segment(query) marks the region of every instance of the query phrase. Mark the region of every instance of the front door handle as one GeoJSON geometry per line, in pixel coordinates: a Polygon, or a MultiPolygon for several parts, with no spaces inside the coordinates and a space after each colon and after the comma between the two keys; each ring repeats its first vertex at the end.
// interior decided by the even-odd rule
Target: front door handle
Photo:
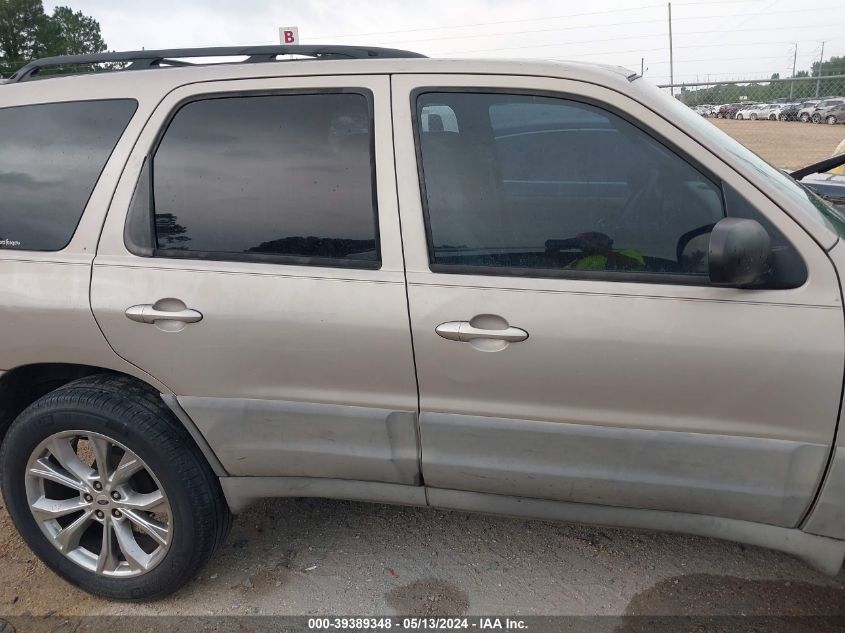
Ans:
{"type": "Polygon", "coordinates": [[[157,309],[153,304],[145,304],[132,306],[126,309],[125,314],[129,319],[140,323],[153,324],[157,321],[174,321],[184,323],[195,323],[201,321],[203,316],[199,311],[187,308],[179,310],[167,310],[157,309]]]}
{"type": "Polygon", "coordinates": [[[440,336],[446,339],[462,342],[469,342],[478,339],[486,339],[503,341],[508,342],[518,342],[526,340],[530,334],[521,328],[511,326],[503,329],[488,329],[476,328],[468,321],[452,321],[440,324],[435,329],[436,333],[440,336]]]}

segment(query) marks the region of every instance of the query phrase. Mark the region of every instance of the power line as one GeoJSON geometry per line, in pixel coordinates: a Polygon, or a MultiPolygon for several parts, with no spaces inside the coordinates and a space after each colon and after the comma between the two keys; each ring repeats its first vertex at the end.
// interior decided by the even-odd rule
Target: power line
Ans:
{"type": "MultiPolygon", "coordinates": [[[[451,51],[441,54],[448,55],[452,55],[470,53],[495,52],[509,50],[520,50],[538,48],[559,47],[563,45],[586,43],[607,42],[634,39],[640,39],[650,37],[662,37],[665,33],[652,33],[652,34],[617,37],[601,39],[593,39],[572,41],[568,41],[564,43],[536,44],[519,46],[503,47],[457,51],[451,51]]],[[[731,32],[749,32],[762,30],[766,31],[785,30],[790,30],[806,28],[816,28],[845,26],[845,23],[829,23],[825,24],[795,26],[793,25],[784,27],[766,28],[737,29],[731,32]]],[[[688,32],[680,34],[682,36],[705,34],[711,33],[713,31],[700,31],[698,32],[688,32]]],[[[723,43],[718,46],[728,46],[723,43]]]]}
{"type": "Polygon", "coordinates": [[[324,34],[312,36],[314,39],[321,38],[353,37],[402,33],[410,33],[451,29],[468,28],[472,27],[531,22],[544,21],[605,14],[630,12],[659,7],[664,6],[661,4],[652,4],[622,9],[610,9],[606,10],[535,18],[530,18],[515,20],[505,20],[489,22],[464,24],[459,25],[427,27],[403,30],[363,33],[341,34],[324,34]]]}
{"type": "MultiPolygon", "coordinates": [[[[675,60],[675,64],[680,64],[713,61],[746,61],[742,58],[732,57],[718,57],[716,58],[686,59],[675,60]]],[[[783,55],[776,55],[778,56],[764,57],[755,56],[753,59],[756,61],[760,60],[779,59],[785,59],[783,55]]],[[[670,63],[667,61],[650,61],[649,64],[654,65],[665,65],[670,63]]]]}
{"type": "MultiPolygon", "coordinates": [[[[471,39],[530,34],[536,33],[573,31],[620,26],[651,24],[665,24],[665,19],[657,19],[617,22],[586,25],[579,25],[526,30],[522,31],[508,31],[492,33],[458,34],[439,37],[396,40],[383,42],[379,45],[394,45],[401,44],[405,45],[413,43],[451,40],[456,39],[471,39]]],[[[708,18],[756,16],[759,13],[749,13],[747,14],[725,15],[710,15],[704,17],[708,18]]],[[[771,15],[801,13],[806,13],[805,9],[769,12],[765,15],[771,15]]],[[[701,20],[702,16],[673,17],[673,23],[690,20],[701,20]]],[[[701,33],[712,34],[713,30],[701,33]]]]}
{"type": "MultiPolygon", "coordinates": [[[[548,32],[559,32],[623,26],[665,23],[665,19],[656,19],[616,22],[585,25],[564,26],[520,31],[507,31],[491,33],[458,34],[427,38],[395,40],[379,43],[383,45],[393,45],[400,44],[405,45],[413,43],[451,40],[456,39],[471,39],[530,34],[548,32]]],[[[776,12],[768,12],[767,15],[806,13],[806,9],[793,9],[776,12]]],[[[752,13],[729,15],[721,15],[711,14],[704,17],[709,18],[755,16],[759,13],[752,13]]],[[[673,23],[681,21],[701,20],[702,16],[673,17],[673,23]]],[[[705,32],[712,34],[712,30],[705,32]]]]}
{"type": "MultiPolygon", "coordinates": [[[[664,7],[664,4],[652,4],[620,9],[614,9],[513,20],[504,20],[453,25],[426,27],[399,30],[356,33],[322,34],[310,36],[315,39],[326,38],[341,38],[428,32],[455,29],[463,29],[486,26],[509,25],[532,22],[542,22],[559,19],[623,13],[664,7]]],[[[699,20],[705,18],[719,18],[752,17],[758,15],[760,11],[750,13],[736,14],[709,14],[705,16],[683,16],[674,18],[673,21],[699,20]]],[[[690,6],[760,2],[762,0],[735,0],[715,1],[708,0],[699,2],[674,3],[678,6],[690,6]]],[[[771,12],[767,12],[766,15],[797,13],[806,13],[806,8],[771,12]]],[[[663,22],[663,19],[650,20],[633,22],[623,22],[617,24],[640,24],[652,22],[663,22]]],[[[589,25],[568,28],[587,28],[611,26],[606,24],[589,25]]],[[[456,34],[454,38],[467,37],[482,37],[486,35],[456,34]]],[[[452,37],[435,38],[403,41],[433,41],[443,39],[452,39],[452,37]]],[[[505,35],[512,35],[512,32],[490,34],[486,36],[505,35]]],[[[813,7],[823,11],[825,7],[813,7]]]]}

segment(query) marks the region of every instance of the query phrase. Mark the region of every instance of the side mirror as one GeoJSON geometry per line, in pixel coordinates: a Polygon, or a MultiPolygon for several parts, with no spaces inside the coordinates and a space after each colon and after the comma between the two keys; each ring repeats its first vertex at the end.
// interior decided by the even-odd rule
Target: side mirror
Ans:
{"type": "Polygon", "coordinates": [[[709,266],[709,277],[712,284],[721,286],[738,287],[749,285],[759,281],[769,271],[769,260],[771,249],[771,239],[764,227],[754,219],[724,218],[713,227],[710,237],[708,258],[709,266]]]}

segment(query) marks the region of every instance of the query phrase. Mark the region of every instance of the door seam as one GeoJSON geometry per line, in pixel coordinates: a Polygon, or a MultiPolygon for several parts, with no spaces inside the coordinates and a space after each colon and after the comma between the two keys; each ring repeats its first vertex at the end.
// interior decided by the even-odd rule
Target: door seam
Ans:
{"type": "MultiPolygon", "coordinates": [[[[815,491],[797,525],[798,529],[803,530],[811,518],[820,500],[833,464],[836,452],[842,415],[843,400],[845,396],[845,358],[843,358],[843,377],[840,389],[839,405],[834,426],[828,457],[825,464],[820,473],[815,491]]],[[[844,301],[842,282],[838,268],[828,254],[828,256],[838,282],[840,295],[844,301]]],[[[845,330],[845,312],[843,312],[843,327],[845,330]]]]}
{"type": "Polygon", "coordinates": [[[412,360],[416,390],[416,396],[417,406],[415,422],[415,428],[417,440],[417,455],[419,478],[418,485],[422,486],[425,493],[426,502],[428,505],[428,494],[425,485],[423,470],[423,451],[422,436],[420,424],[421,411],[419,378],[416,357],[416,346],[413,331],[405,250],[405,240],[400,209],[399,182],[397,164],[397,148],[395,122],[393,114],[394,110],[394,74],[389,74],[389,97],[393,166],[393,173],[396,195],[396,209],[398,221],[400,238],[400,246],[402,257],[402,267],[406,304],[406,312],[408,320],[408,329],[411,345],[412,360]]]}

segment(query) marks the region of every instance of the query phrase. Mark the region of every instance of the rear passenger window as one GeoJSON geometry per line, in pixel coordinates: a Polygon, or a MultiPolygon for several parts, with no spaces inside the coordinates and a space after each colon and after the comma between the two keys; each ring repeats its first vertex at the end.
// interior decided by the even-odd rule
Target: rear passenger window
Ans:
{"type": "MultiPolygon", "coordinates": [[[[152,159],[152,194],[155,219],[154,255],[166,257],[184,257],[376,268],[379,262],[375,200],[371,100],[363,93],[341,92],[313,94],[284,94],[212,98],[188,103],[176,113],[152,159]]],[[[147,185],[140,184],[135,198],[146,196],[147,185]]]]}
{"type": "Polygon", "coordinates": [[[70,242],[93,190],[106,163],[137,107],[136,100],[109,100],[103,101],[68,102],[0,108],[0,249],[39,251],[59,251],[70,242]]]}
{"type": "Polygon", "coordinates": [[[441,272],[470,272],[512,275],[559,275],[565,271],[635,272],[698,276],[707,283],[707,238],[713,225],[725,216],[721,187],[679,156],[628,121],[599,107],[560,98],[540,96],[456,92],[419,94],[416,107],[432,269],[441,272]],[[455,126],[432,126],[430,114],[436,110],[454,112],[455,126]]]}

